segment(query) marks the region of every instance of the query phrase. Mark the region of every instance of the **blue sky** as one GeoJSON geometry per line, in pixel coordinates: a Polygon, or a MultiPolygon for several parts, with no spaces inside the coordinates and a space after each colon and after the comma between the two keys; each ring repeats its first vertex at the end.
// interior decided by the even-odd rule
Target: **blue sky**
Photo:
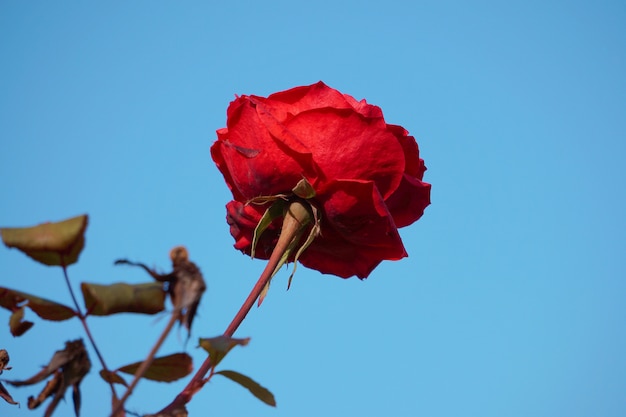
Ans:
{"type": "MultiPolygon", "coordinates": [[[[115,259],[125,257],[167,270],[169,248],[184,243],[209,284],[191,339],[221,334],[263,269],[263,261],[251,260],[232,248],[224,207],[231,195],[208,154],[217,129],[225,126],[227,104],[238,94],[262,95],[319,81],[381,107],[388,123],[401,124],[416,137],[428,169],[424,179],[432,184],[432,204],[419,222],[400,231],[410,258],[381,264],[366,281],[339,279],[300,267],[289,292],[285,291],[289,271],[278,274],[262,307],[254,310],[236,334],[253,338],[248,346],[233,351],[221,366],[251,376],[276,394],[277,408],[270,408],[230,381],[216,377],[188,406],[191,415],[317,416],[328,415],[459,417],[622,416],[626,406],[626,228],[623,160],[626,150],[626,5],[617,1],[408,2],[322,1],[311,3],[279,1],[185,2],[146,1],[93,3],[89,2],[0,2],[0,226],[24,226],[89,213],[86,250],[69,272],[73,283],[145,282],[149,278],[137,270],[112,266],[115,259]]],[[[110,368],[143,359],[167,320],[163,317],[122,315],[88,320],[110,368]]],[[[28,314],[37,323],[24,337],[13,339],[5,328],[0,345],[11,353],[10,379],[34,374],[66,340],[85,335],[78,322],[48,323],[28,314]]],[[[60,270],[35,264],[16,250],[0,249],[1,284],[70,304],[60,270]]],[[[169,385],[143,381],[127,406],[138,413],[157,412],[184,386],[185,381],[169,385]]],[[[108,415],[108,392],[95,367],[83,384],[83,416],[108,415]]],[[[21,408],[0,403],[0,414],[10,416],[41,415],[26,410],[26,398],[43,387],[11,389],[21,408]]],[[[171,335],[161,353],[188,351],[199,365],[204,355],[181,332],[171,335]]],[[[69,395],[57,415],[72,414],[69,395]]]]}

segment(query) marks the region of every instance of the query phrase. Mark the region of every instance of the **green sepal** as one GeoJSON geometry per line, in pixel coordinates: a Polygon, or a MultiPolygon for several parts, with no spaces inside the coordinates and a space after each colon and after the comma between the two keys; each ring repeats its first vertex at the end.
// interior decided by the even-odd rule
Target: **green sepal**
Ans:
{"type": "Polygon", "coordinates": [[[304,178],[298,182],[298,183],[292,190],[295,195],[303,199],[307,200],[312,198],[316,196],[315,190],[311,184],[304,178]]]}
{"type": "Polygon", "coordinates": [[[272,205],[267,209],[256,227],[254,231],[253,239],[251,247],[251,258],[254,259],[256,246],[260,237],[275,219],[283,216],[285,208],[288,202],[282,199],[276,199],[272,205]]]}

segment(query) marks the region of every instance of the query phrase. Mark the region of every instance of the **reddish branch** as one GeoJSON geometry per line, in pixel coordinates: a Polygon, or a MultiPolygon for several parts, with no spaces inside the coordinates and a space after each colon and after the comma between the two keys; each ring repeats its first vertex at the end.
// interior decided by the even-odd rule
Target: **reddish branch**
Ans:
{"type": "MultiPolygon", "coordinates": [[[[231,337],[245,318],[259,296],[272,277],[276,267],[285,251],[302,226],[310,221],[310,214],[306,208],[300,202],[294,202],[290,207],[285,216],[282,231],[280,237],[264,270],[255,285],[239,310],[223,334],[231,337]]],[[[202,387],[206,382],[205,375],[213,368],[209,357],[207,357],[191,380],[187,385],[176,397],[170,404],[156,414],[158,416],[171,416],[183,409],[185,406],[202,387]]]]}

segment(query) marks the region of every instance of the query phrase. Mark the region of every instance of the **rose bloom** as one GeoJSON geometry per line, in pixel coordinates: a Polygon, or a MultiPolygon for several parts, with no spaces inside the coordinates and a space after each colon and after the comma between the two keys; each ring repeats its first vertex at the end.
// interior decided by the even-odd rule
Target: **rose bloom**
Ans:
{"type": "MultiPolygon", "coordinates": [[[[430,184],[421,181],[426,169],[415,140],[403,127],[386,123],[380,108],[349,96],[318,82],[273,94],[267,97],[240,96],[230,103],[227,112],[227,127],[217,130],[217,140],[211,148],[211,154],[233,195],[233,200],[227,204],[227,219],[237,249],[250,255],[254,230],[269,205],[246,204],[256,197],[289,193],[303,177],[313,186],[316,195],[307,201],[321,211],[321,233],[298,259],[303,265],[321,272],[345,278],[355,275],[365,279],[382,260],[397,260],[407,256],[397,229],[417,221],[430,203],[430,184]]],[[[268,260],[280,232],[282,218],[278,219],[258,238],[254,256],[268,260]]]]}

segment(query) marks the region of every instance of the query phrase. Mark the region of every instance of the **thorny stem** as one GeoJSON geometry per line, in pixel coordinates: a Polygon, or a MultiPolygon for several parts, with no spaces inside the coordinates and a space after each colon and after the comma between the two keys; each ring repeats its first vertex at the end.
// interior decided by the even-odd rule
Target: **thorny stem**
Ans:
{"type": "MultiPolygon", "coordinates": [[[[67,271],[67,267],[63,259],[62,260],[61,265],[66,283],[75,307],[78,314],[78,317],[95,352],[104,370],[108,372],[109,371],[103,357],[100,352],[88,326],[86,320],[86,316],[82,312],[79,305],[69,280],[69,277],[67,271]]],[[[117,394],[113,383],[109,382],[113,396],[114,402],[117,400],[117,394]]]]}
{"type": "Polygon", "coordinates": [[[153,362],[155,356],[176,322],[180,315],[180,309],[175,309],[172,314],[165,328],[146,358],[142,363],[135,373],[133,379],[124,394],[118,402],[117,400],[111,415],[112,417],[117,416],[117,413],[121,411],[125,402],[129,397],[140,380],[153,362]]]}
{"type": "MultiPolygon", "coordinates": [[[[292,240],[297,234],[302,225],[306,223],[310,220],[310,213],[302,203],[295,202],[290,205],[288,212],[285,216],[281,233],[279,239],[265,268],[250,293],[224,333],[225,336],[232,336],[247,315],[264,288],[272,277],[274,271],[282,256],[292,240]]],[[[176,397],[170,404],[155,415],[167,414],[183,407],[189,402],[195,393],[199,391],[207,380],[203,378],[212,368],[210,357],[207,357],[191,380],[187,385],[176,397]]]]}

